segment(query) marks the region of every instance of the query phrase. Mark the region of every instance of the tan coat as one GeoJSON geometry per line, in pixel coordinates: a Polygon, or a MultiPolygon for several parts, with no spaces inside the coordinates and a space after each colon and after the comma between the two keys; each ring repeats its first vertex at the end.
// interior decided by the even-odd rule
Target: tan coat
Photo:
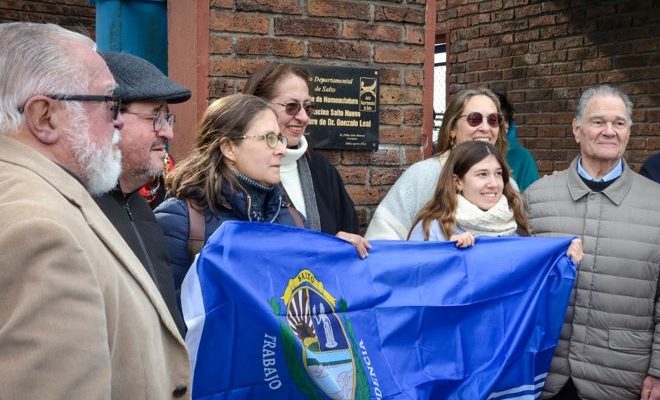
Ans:
{"type": "Polygon", "coordinates": [[[185,345],[161,296],[144,268],[80,183],[72,176],[36,151],[14,140],[0,136],[0,350],[0,399],[162,399],[190,397],[190,368],[185,345]]]}

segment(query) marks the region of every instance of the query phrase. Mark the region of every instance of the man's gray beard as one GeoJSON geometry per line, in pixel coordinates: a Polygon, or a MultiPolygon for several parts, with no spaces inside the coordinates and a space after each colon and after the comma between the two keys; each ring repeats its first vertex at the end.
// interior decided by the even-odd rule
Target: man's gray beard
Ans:
{"type": "Polygon", "coordinates": [[[89,135],[90,128],[88,119],[81,113],[75,113],[72,119],[72,123],[65,135],[72,147],[75,159],[79,166],[82,176],[80,177],[91,195],[98,195],[109,191],[115,187],[121,171],[121,152],[116,146],[121,136],[119,130],[115,129],[113,133],[112,143],[110,147],[106,148],[99,148],[91,139],[89,135]]]}

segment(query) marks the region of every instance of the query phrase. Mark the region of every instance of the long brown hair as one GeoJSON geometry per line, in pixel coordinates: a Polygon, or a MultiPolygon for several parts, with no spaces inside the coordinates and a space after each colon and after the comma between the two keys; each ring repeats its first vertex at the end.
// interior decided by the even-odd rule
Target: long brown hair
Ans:
{"type": "MultiPolygon", "coordinates": [[[[435,154],[439,155],[452,148],[451,132],[455,126],[458,120],[463,113],[465,106],[470,99],[475,96],[482,95],[491,99],[496,106],[498,113],[501,113],[501,106],[498,98],[490,89],[484,88],[463,89],[452,97],[446,108],[440,129],[438,142],[434,148],[435,154]]],[[[500,124],[496,144],[501,153],[505,154],[507,148],[506,131],[503,124],[500,124]]]]}
{"type": "Polygon", "coordinates": [[[421,220],[425,241],[429,237],[431,221],[437,220],[445,237],[449,238],[452,234],[456,225],[455,216],[457,205],[457,189],[454,176],[463,179],[466,173],[475,165],[490,155],[494,155],[502,169],[502,176],[504,184],[503,193],[507,200],[510,208],[513,212],[514,218],[518,226],[518,231],[521,235],[528,236],[532,233],[528,221],[523,209],[523,202],[521,196],[512,186],[510,180],[509,168],[499,149],[490,143],[482,141],[468,141],[455,146],[450,153],[447,161],[444,166],[436,187],[433,198],[419,211],[412,226],[414,228],[421,220]]]}
{"type": "Polygon", "coordinates": [[[166,181],[168,193],[181,199],[193,198],[201,208],[210,208],[214,213],[218,212],[220,206],[228,208],[228,204],[219,191],[225,179],[235,188],[237,183],[233,174],[224,159],[221,149],[221,143],[225,140],[231,140],[238,143],[244,139],[238,137],[244,135],[250,127],[250,123],[264,110],[272,111],[264,100],[254,96],[242,94],[235,94],[214,101],[206,110],[197,129],[197,140],[193,153],[182,162],[178,164],[172,172],[167,174],[166,181]]]}

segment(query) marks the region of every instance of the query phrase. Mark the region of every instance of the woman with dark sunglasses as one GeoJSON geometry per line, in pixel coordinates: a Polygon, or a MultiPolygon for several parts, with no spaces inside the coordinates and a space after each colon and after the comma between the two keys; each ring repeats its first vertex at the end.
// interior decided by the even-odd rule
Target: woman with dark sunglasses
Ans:
{"type": "MultiPolygon", "coordinates": [[[[502,153],[506,153],[506,131],[504,127],[499,100],[493,92],[486,88],[464,89],[453,96],[446,108],[439,135],[439,141],[435,147],[435,155],[429,159],[418,162],[409,167],[392,187],[375,211],[365,236],[369,239],[406,240],[416,216],[423,206],[431,200],[443,166],[447,160],[452,149],[455,145],[472,140],[486,141],[496,146],[502,153]]],[[[517,188],[512,179],[512,184],[517,188]]]]}
{"type": "Polygon", "coordinates": [[[359,235],[359,223],[353,202],[346,191],[340,175],[331,163],[318,152],[313,152],[306,141],[304,134],[313,110],[309,87],[309,73],[299,65],[270,63],[257,68],[250,76],[243,90],[244,93],[258,96],[268,101],[277,116],[280,130],[288,142],[288,151],[283,160],[280,173],[284,190],[293,204],[306,218],[311,229],[335,235],[354,244],[361,257],[365,257],[370,246],[367,240],[359,235]]]}

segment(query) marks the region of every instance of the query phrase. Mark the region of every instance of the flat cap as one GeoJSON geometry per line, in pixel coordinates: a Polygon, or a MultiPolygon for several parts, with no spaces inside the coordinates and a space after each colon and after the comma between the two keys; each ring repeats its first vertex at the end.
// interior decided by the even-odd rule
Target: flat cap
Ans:
{"type": "Polygon", "coordinates": [[[138,101],[166,101],[170,103],[181,103],[191,98],[191,91],[187,88],[172,81],[155,66],[146,60],[128,53],[108,51],[99,51],[100,55],[106,62],[119,87],[117,92],[123,103],[128,103],[138,101]]]}

